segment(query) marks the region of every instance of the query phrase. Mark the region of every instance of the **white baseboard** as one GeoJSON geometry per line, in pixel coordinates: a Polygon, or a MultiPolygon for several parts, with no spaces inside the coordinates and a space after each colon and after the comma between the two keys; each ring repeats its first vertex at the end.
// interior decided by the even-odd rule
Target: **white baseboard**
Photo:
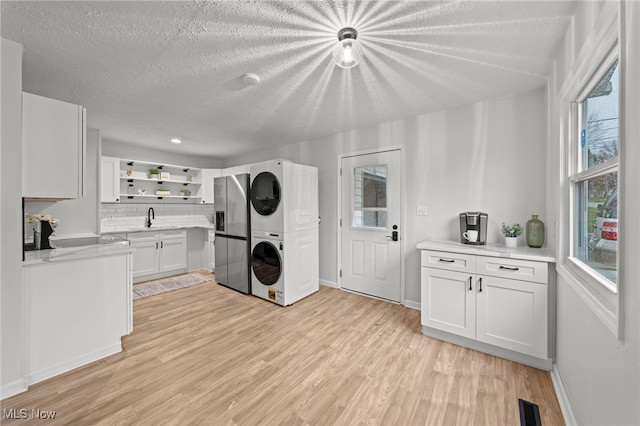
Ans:
{"type": "Polygon", "coordinates": [[[4,399],[15,395],[23,392],[27,390],[27,387],[22,379],[15,380],[16,381],[2,385],[0,389],[0,399],[4,400],[4,399]]]}
{"type": "Polygon", "coordinates": [[[27,373],[24,377],[24,381],[27,385],[31,385],[66,372],[93,362],[122,351],[121,341],[107,346],[101,349],[83,355],[56,365],[44,368],[33,372],[27,373]]]}
{"type": "Polygon", "coordinates": [[[336,289],[339,288],[337,284],[337,283],[325,280],[320,279],[319,282],[319,284],[327,287],[336,288],[336,289]]]}
{"type": "Polygon", "coordinates": [[[403,304],[406,307],[417,310],[421,310],[421,303],[419,302],[414,301],[410,300],[405,300],[403,304]]]}
{"type": "Polygon", "coordinates": [[[557,365],[554,363],[550,372],[550,374],[552,381],[565,423],[568,426],[573,426],[578,424],[575,417],[559,373],[558,374],[557,365]]]}

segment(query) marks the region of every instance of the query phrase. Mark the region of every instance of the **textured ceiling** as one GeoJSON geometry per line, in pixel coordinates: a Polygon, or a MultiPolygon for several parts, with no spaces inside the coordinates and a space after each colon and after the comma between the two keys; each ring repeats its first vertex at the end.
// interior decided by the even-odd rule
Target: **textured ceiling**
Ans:
{"type": "Polygon", "coordinates": [[[574,7],[573,2],[513,1],[244,1],[99,2],[21,2],[1,1],[1,36],[24,44],[24,90],[86,106],[89,127],[102,129],[104,138],[171,151],[225,158],[255,149],[313,139],[360,127],[543,87],[555,52],[569,24],[574,7]],[[339,28],[353,26],[364,49],[364,61],[349,71],[333,65],[331,54],[339,28]],[[262,78],[259,86],[246,86],[239,77],[244,73],[256,73],[262,78]],[[174,136],[185,141],[179,146],[167,142],[174,136]]]}

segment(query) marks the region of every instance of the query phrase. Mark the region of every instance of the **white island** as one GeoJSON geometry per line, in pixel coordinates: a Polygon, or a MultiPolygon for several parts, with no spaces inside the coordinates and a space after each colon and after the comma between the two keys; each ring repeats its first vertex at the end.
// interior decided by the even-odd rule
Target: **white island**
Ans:
{"type": "Polygon", "coordinates": [[[25,317],[23,363],[25,383],[29,385],[65,372],[121,351],[121,337],[132,332],[132,250],[127,241],[106,243],[102,242],[93,245],[27,252],[23,264],[24,313],[25,317]]]}

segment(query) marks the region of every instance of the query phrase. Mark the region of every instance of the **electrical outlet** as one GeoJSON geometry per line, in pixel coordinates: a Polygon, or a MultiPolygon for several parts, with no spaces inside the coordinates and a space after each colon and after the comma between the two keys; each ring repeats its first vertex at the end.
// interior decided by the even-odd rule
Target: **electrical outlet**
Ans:
{"type": "Polygon", "coordinates": [[[428,214],[428,210],[427,206],[417,206],[417,215],[422,216],[427,216],[428,214]]]}

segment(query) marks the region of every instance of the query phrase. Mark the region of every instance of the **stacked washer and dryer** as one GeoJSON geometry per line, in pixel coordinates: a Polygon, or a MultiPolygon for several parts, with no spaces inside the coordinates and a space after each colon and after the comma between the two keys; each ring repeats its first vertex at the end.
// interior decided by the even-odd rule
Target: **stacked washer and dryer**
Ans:
{"type": "Polygon", "coordinates": [[[317,168],[293,163],[286,160],[274,160],[250,165],[251,187],[251,293],[256,296],[284,306],[289,305],[319,290],[319,254],[318,177],[317,168]]]}

